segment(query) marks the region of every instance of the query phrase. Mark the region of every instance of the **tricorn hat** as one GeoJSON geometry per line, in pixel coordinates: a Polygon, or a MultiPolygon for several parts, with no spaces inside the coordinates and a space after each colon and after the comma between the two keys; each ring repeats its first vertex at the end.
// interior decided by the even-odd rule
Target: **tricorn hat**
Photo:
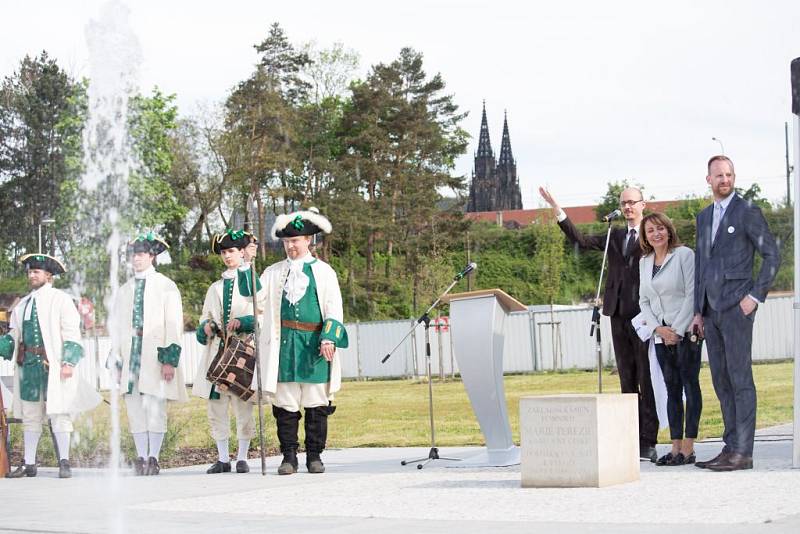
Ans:
{"type": "Polygon", "coordinates": [[[212,238],[211,249],[215,254],[219,254],[224,250],[232,248],[242,249],[248,245],[250,241],[250,239],[244,230],[239,230],[235,231],[231,229],[227,229],[224,233],[218,234],[212,238]]]}
{"type": "Polygon", "coordinates": [[[245,231],[245,235],[247,239],[247,244],[256,243],[256,244],[259,242],[257,237],[256,237],[254,233],[247,231],[245,231]]]}
{"type": "Polygon", "coordinates": [[[32,269],[39,269],[47,271],[54,275],[59,275],[65,273],[66,269],[61,261],[47,254],[38,253],[36,254],[27,254],[21,257],[19,261],[29,270],[32,269]]]}
{"type": "Polygon", "coordinates": [[[321,232],[328,234],[332,231],[332,226],[328,219],[319,213],[314,207],[308,210],[299,211],[288,214],[282,214],[277,217],[271,231],[271,235],[274,240],[291,237],[302,236],[312,236],[321,232]]]}
{"type": "Polygon", "coordinates": [[[141,234],[134,240],[128,243],[127,250],[129,254],[140,252],[145,252],[157,256],[169,248],[169,247],[165,241],[158,237],[153,232],[149,232],[146,234],[141,234]]]}

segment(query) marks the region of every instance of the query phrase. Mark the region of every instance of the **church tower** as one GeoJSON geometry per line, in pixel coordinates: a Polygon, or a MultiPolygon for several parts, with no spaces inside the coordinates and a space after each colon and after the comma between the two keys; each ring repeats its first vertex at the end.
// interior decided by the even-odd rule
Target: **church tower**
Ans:
{"type": "Polygon", "coordinates": [[[504,120],[504,125],[499,162],[495,161],[494,154],[492,150],[484,101],[478,148],[474,158],[474,166],[467,211],[472,212],[522,209],[521,194],[516,173],[516,163],[511,152],[510,136],[508,131],[507,116],[504,120]]]}

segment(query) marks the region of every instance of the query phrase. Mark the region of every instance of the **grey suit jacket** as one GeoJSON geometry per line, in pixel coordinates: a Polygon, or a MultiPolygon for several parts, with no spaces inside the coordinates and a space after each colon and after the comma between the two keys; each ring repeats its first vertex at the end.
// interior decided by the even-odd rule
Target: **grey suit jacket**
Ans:
{"type": "Polygon", "coordinates": [[[711,234],[713,215],[713,203],[697,215],[697,236],[695,262],[695,295],[694,312],[703,314],[707,305],[718,312],[731,308],[749,294],[763,302],[779,268],[780,256],[777,244],[760,209],[755,205],[735,194],[721,220],[716,237],[712,243],[711,234]],[[755,250],[762,256],[763,262],[757,278],[753,280],[753,267],[755,250]]]}
{"type": "Polygon", "coordinates": [[[686,246],[679,246],[669,252],[659,272],[654,277],[652,273],[655,257],[653,253],[641,258],[639,266],[640,277],[639,292],[639,305],[642,316],[648,326],[652,324],[652,329],[665,324],[672,327],[678,335],[682,336],[686,333],[693,318],[694,296],[694,252],[686,246]]]}

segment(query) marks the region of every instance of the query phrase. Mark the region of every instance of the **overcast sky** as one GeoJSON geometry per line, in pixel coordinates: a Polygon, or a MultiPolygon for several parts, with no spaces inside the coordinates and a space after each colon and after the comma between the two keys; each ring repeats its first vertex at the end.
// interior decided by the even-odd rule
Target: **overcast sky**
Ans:
{"type": "MultiPolygon", "coordinates": [[[[646,195],[661,200],[705,192],[705,161],[721,149],[711,138],[717,136],[736,165],[739,186],[747,187],[756,180],[772,201],[785,197],[784,121],[789,121],[791,132],[789,62],[800,55],[800,3],[796,0],[746,1],[566,1],[556,2],[405,0],[399,2],[192,0],[130,0],[131,22],[142,46],[141,87],[147,92],[154,84],[177,95],[181,112],[194,113],[199,103],[223,100],[230,87],[250,74],[257,57],[252,45],[264,39],[272,22],[279,22],[295,45],[312,40],[325,48],[338,41],[361,54],[360,77],[376,62],[391,62],[405,45],[423,52],[428,73],[440,72],[460,107],[470,113],[463,125],[473,137],[468,154],[459,160],[456,172],[470,176],[484,98],[494,150],[499,152],[503,113],[507,109],[511,139],[526,208],[541,205],[535,187],[546,184],[563,206],[597,203],[611,181],[625,178],[644,185],[646,195]]],[[[27,0],[3,2],[4,27],[0,35],[0,75],[11,75],[24,55],[46,50],[74,75],[89,74],[84,30],[88,21],[97,17],[103,1],[27,0]]]]}

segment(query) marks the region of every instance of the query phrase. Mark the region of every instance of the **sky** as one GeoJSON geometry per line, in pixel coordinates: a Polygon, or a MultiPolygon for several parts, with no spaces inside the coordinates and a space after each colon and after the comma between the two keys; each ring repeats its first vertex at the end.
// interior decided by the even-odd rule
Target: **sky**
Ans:
{"type": "MultiPolygon", "coordinates": [[[[265,38],[272,22],[279,22],[294,45],[314,41],[323,49],[339,42],[361,54],[357,77],[366,77],[372,64],[391,62],[406,45],[423,53],[427,73],[440,73],[461,110],[470,112],[462,126],[473,136],[467,154],[459,159],[454,173],[470,177],[479,131],[482,101],[486,103],[492,146],[498,156],[504,115],[506,111],[525,209],[542,206],[536,187],[547,186],[562,206],[598,204],[611,180],[642,184],[646,197],[662,200],[707,193],[705,164],[709,157],[724,151],[736,163],[737,185],[746,188],[756,181],[768,199],[778,202],[786,196],[784,123],[789,122],[790,144],[795,137],[790,95],[789,63],[800,54],[800,2],[793,0],[749,1],[592,1],[530,2],[461,0],[405,0],[401,2],[230,0],[129,0],[130,20],[143,52],[139,86],[147,93],[155,84],[168,93],[176,93],[180,113],[193,114],[207,104],[223,101],[231,87],[251,74],[258,57],[252,46],[265,38]]],[[[6,23],[0,36],[0,76],[12,75],[23,56],[46,50],[73,76],[88,76],[87,22],[98,17],[104,0],[3,0],[1,9],[6,23]]]]}

